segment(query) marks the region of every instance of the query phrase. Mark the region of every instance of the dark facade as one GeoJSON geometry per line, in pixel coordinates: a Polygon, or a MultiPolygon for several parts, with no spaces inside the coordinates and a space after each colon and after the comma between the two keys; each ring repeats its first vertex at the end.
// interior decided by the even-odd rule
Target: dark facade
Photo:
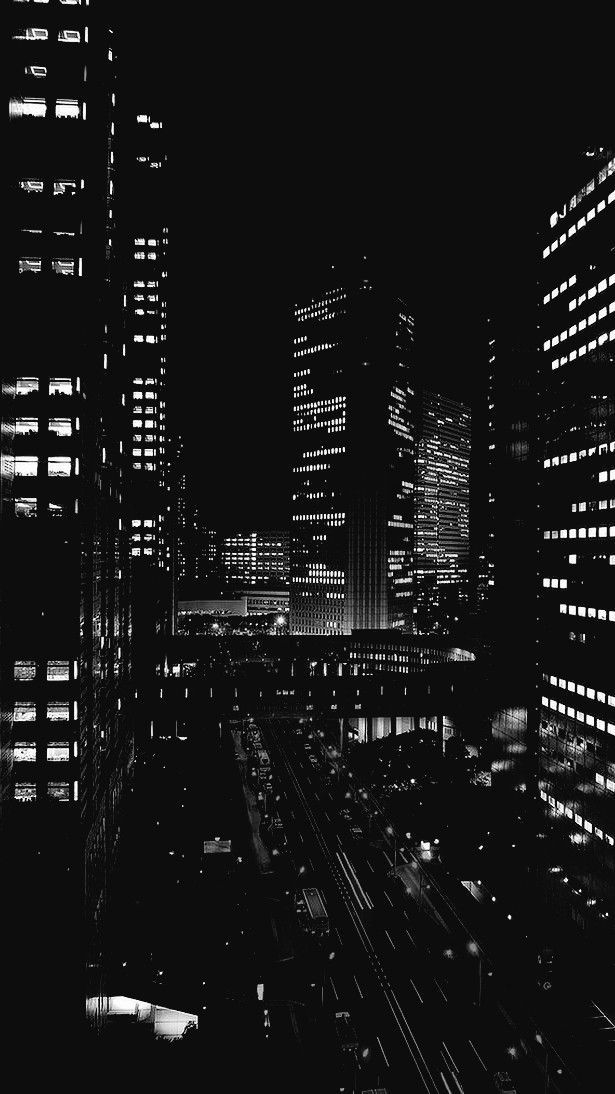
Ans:
{"type": "Polygon", "coordinates": [[[126,521],[122,500],[127,426],[121,346],[121,291],[116,272],[115,171],[116,123],[114,39],[100,6],[11,4],[10,218],[14,228],[7,247],[9,297],[7,341],[15,348],[3,384],[4,435],[11,434],[2,462],[13,487],[3,497],[2,690],[10,717],[2,719],[4,742],[11,741],[12,774],[2,780],[3,891],[11,894],[9,939],[28,941],[18,946],[19,966],[9,994],[21,1021],[36,1001],[53,994],[53,1007],[46,1007],[40,1035],[67,1034],[84,1014],[84,997],[101,991],[105,911],[119,835],[119,811],[132,750],[126,716],[130,662],[129,559],[126,521]]]}
{"type": "Polygon", "coordinates": [[[224,582],[219,535],[203,518],[200,509],[194,501],[196,495],[195,470],[182,436],[175,435],[170,443],[168,468],[169,496],[172,530],[172,559],[174,578],[175,599],[192,599],[210,595],[218,595],[224,582]]]}
{"type": "Polygon", "coordinates": [[[532,221],[525,232],[517,231],[513,269],[525,269],[526,276],[497,284],[486,326],[486,388],[479,429],[482,459],[476,463],[474,510],[482,562],[478,605],[491,655],[493,704],[493,784],[524,792],[535,787],[535,754],[528,735],[528,712],[533,702],[536,627],[537,429],[536,367],[538,340],[536,324],[536,238],[532,221]]]}
{"type": "Polygon", "coordinates": [[[615,326],[615,274],[612,261],[615,236],[615,159],[612,151],[597,148],[581,157],[579,173],[553,195],[554,210],[543,232],[540,286],[539,439],[540,475],[539,482],[537,695],[534,714],[539,724],[540,798],[577,854],[577,869],[593,894],[612,892],[615,838],[615,683],[613,665],[615,642],[615,392],[613,381],[615,326]]]}
{"type": "Polygon", "coordinates": [[[293,432],[290,629],[296,634],[346,634],[355,628],[407,628],[411,622],[415,462],[414,457],[415,424],[412,355],[414,322],[402,300],[385,283],[372,279],[366,262],[345,269],[334,267],[321,277],[317,291],[308,292],[294,308],[293,366],[293,432]]]}
{"type": "Polygon", "coordinates": [[[419,399],[420,409],[417,439],[415,538],[415,578],[413,616],[413,629],[416,633],[429,634],[447,631],[467,609],[469,597],[469,482],[471,439],[471,414],[468,406],[440,394],[422,391],[419,399]]]}

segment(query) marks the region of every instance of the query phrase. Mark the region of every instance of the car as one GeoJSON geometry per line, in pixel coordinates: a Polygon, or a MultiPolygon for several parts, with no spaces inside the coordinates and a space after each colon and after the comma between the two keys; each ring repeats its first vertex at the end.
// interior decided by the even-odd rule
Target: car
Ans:
{"type": "Polygon", "coordinates": [[[493,1078],[495,1087],[499,1094],[516,1094],[516,1088],[508,1072],[499,1071],[495,1073],[493,1078]]]}
{"type": "Polygon", "coordinates": [[[318,766],[318,762],[317,758],[313,755],[310,755],[309,760],[313,767],[314,766],[318,766]]]}
{"type": "Polygon", "coordinates": [[[357,824],[352,825],[350,830],[352,838],[356,840],[362,839],[364,834],[362,828],[357,824]]]}
{"type": "Polygon", "coordinates": [[[352,818],[351,811],[347,808],[345,808],[341,810],[341,815],[343,819],[349,822],[350,822],[352,818]]]}

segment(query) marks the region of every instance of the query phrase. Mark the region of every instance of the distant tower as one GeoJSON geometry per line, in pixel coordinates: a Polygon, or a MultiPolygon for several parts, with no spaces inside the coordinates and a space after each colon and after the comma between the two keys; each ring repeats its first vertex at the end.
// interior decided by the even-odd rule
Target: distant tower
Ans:
{"type": "Polygon", "coordinates": [[[419,633],[427,634],[445,630],[468,602],[470,452],[471,448],[471,416],[469,408],[461,403],[439,394],[423,392],[420,399],[421,410],[417,449],[415,537],[415,580],[414,629],[419,633]]]}
{"type": "Polygon", "coordinates": [[[413,321],[405,304],[386,285],[372,280],[366,263],[343,269],[330,269],[294,307],[293,366],[293,439],[290,603],[291,631],[296,634],[344,635],[356,628],[405,628],[411,625],[414,459],[413,321]]]}

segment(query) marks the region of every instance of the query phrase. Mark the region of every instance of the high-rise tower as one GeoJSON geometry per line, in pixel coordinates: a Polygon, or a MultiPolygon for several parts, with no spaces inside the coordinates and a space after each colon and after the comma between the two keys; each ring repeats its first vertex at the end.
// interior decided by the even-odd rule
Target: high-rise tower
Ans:
{"type": "Polygon", "coordinates": [[[360,266],[332,267],[294,309],[293,368],[293,439],[291,549],[291,630],[297,634],[345,634],[356,628],[408,627],[411,615],[414,460],[413,387],[412,367],[413,321],[404,302],[386,285],[372,279],[365,261],[360,266]]]}
{"type": "Polygon", "coordinates": [[[425,634],[445,631],[468,603],[469,524],[469,479],[471,436],[471,414],[469,408],[462,403],[439,394],[423,391],[420,397],[421,409],[418,432],[416,484],[414,630],[425,634]]]}
{"type": "Polygon", "coordinates": [[[130,415],[129,432],[125,440],[130,455],[127,489],[131,542],[131,566],[135,655],[142,651],[147,667],[152,637],[169,628],[171,615],[171,562],[170,523],[167,472],[167,343],[168,225],[166,219],[167,156],[165,123],[152,111],[138,107],[130,98],[122,109],[121,134],[122,184],[119,205],[123,276],[125,365],[130,415]]]}
{"type": "Polygon", "coordinates": [[[579,853],[579,869],[596,893],[612,891],[615,862],[615,679],[612,660],[615,641],[615,269],[613,263],[615,236],[615,156],[602,148],[585,153],[582,175],[558,193],[542,245],[539,449],[541,468],[539,491],[537,694],[541,799],[579,853]]]}
{"type": "Polygon", "coordinates": [[[12,752],[12,776],[3,779],[3,914],[11,913],[11,926],[3,938],[28,939],[27,946],[17,946],[19,973],[6,991],[18,1016],[53,985],[54,1002],[37,1025],[41,1034],[66,1036],[83,1011],[83,997],[99,992],[108,886],[118,845],[120,808],[131,754],[130,724],[126,718],[130,661],[127,530],[123,504],[126,414],[121,347],[121,295],[116,272],[116,109],[114,38],[102,5],[30,5],[11,3],[10,187],[12,232],[7,246],[9,297],[7,342],[14,348],[5,365],[3,405],[14,446],[2,456],[12,461],[12,491],[3,498],[2,682],[11,715],[2,724],[12,752]]]}

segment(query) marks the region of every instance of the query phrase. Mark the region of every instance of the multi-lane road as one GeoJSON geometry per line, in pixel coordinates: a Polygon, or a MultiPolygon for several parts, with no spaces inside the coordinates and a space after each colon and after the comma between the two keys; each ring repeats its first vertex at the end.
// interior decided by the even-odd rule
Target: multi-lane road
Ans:
{"type": "Polygon", "coordinates": [[[325,776],[328,765],[320,748],[314,746],[315,760],[309,756],[305,740],[271,722],[261,724],[281,794],[279,808],[297,869],[305,867],[305,879],[322,889],[332,924],[325,969],[325,1004],[332,1010],[349,1010],[359,1035],[361,1067],[357,1090],[384,1084],[390,1092],[414,1090],[440,1094],[493,1094],[495,1071],[514,1071],[518,1094],[545,1089],[542,1075],[533,1075],[506,1053],[515,1043],[505,1015],[479,997],[480,971],[476,960],[474,977],[470,951],[457,976],[447,973],[445,952],[437,963],[426,942],[430,919],[406,890],[412,888],[403,853],[396,853],[373,823],[370,838],[365,824],[363,839],[351,832],[360,815],[345,817],[342,810],[350,805],[325,776]]]}
{"type": "Polygon", "coordinates": [[[304,883],[319,887],[328,907],[331,929],[322,969],[325,1010],[349,1010],[359,1035],[361,1064],[355,1086],[360,1091],[383,1085],[389,1092],[415,1090],[443,1094],[494,1094],[496,1072],[509,1072],[517,1094],[567,1094],[586,1089],[577,1069],[570,1069],[543,1033],[538,1040],[521,996],[512,1007],[498,968],[472,934],[471,924],[462,922],[446,891],[429,872],[424,875],[411,848],[404,850],[371,800],[363,801],[339,770],[332,779],[332,756],[318,736],[274,721],[261,721],[261,731],[272,762],[290,856],[304,883]]]}

